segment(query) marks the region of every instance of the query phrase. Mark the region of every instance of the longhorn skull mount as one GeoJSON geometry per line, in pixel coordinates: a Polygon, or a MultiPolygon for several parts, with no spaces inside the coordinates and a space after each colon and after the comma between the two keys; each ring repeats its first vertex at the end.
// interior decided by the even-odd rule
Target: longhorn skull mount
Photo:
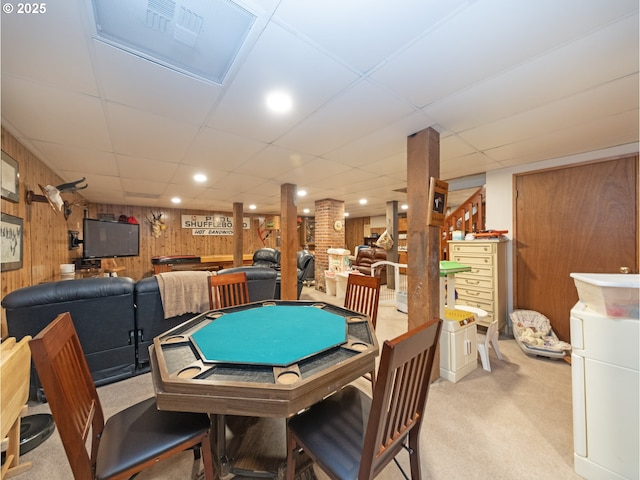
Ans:
{"type": "Polygon", "coordinates": [[[73,182],[66,183],[56,186],[48,185],[46,186],[38,185],[43,194],[40,195],[31,190],[27,190],[26,195],[26,201],[29,205],[33,202],[49,203],[49,204],[54,211],[64,211],[64,216],[66,220],[72,212],[71,207],[80,205],[76,202],[74,203],[70,203],[62,199],[60,193],[74,193],[78,190],[84,189],[88,187],[88,183],[83,186],[78,186],[80,183],[85,181],[86,177],[81,179],[73,182]]]}

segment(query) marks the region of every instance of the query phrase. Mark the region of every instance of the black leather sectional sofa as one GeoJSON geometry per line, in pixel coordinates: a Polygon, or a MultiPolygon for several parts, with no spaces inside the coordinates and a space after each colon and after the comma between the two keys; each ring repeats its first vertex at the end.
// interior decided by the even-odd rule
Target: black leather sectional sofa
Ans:
{"type": "MultiPolygon", "coordinates": [[[[136,281],[125,277],[102,277],[44,283],[19,289],[7,294],[2,301],[2,307],[5,308],[9,335],[19,340],[26,335],[35,336],[62,312],[70,312],[94,380],[97,386],[111,383],[149,371],[148,347],[153,343],[153,338],[196,315],[196,313],[189,313],[165,319],[158,283],[155,276],[136,281]]],[[[273,269],[262,267],[239,267],[219,271],[218,275],[240,270],[247,273],[250,301],[272,300],[275,296],[277,274],[273,269]]],[[[40,400],[44,399],[37,373],[32,369],[30,398],[40,400]]]]}

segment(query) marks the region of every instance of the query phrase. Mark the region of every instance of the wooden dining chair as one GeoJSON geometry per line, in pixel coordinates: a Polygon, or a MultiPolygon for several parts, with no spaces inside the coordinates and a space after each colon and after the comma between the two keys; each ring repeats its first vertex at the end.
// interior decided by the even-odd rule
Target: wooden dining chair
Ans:
{"type": "Polygon", "coordinates": [[[210,309],[224,308],[249,303],[248,283],[246,274],[243,272],[220,275],[208,276],[209,288],[209,297],[210,309]]]}
{"type": "MultiPolygon", "coordinates": [[[[345,297],[344,308],[358,312],[369,316],[374,330],[376,327],[379,301],[381,284],[381,278],[372,276],[355,274],[348,275],[345,297]]],[[[363,377],[372,382],[372,389],[375,385],[375,371],[372,371],[363,377]]]]}
{"type": "Polygon", "coordinates": [[[297,451],[303,450],[330,478],[337,480],[367,480],[375,478],[387,464],[396,457],[401,450],[406,449],[409,455],[412,480],[420,480],[420,454],[419,435],[430,385],[430,379],[442,324],[442,319],[435,319],[394,339],[385,341],[383,345],[379,371],[373,398],[351,384],[289,420],[287,428],[287,480],[294,480],[297,451]]]}
{"type": "Polygon", "coordinates": [[[21,419],[26,413],[29,393],[29,386],[31,359],[31,355],[29,347],[30,336],[24,336],[19,343],[13,336],[2,341],[0,345],[0,377],[1,381],[0,396],[0,439],[7,439],[6,446],[5,458],[0,471],[0,478],[5,479],[31,469],[31,462],[20,463],[19,459],[20,453],[20,441],[21,419]]]}
{"type": "Polygon", "coordinates": [[[210,438],[211,424],[207,414],[164,411],[158,410],[154,397],[129,407],[105,420],[100,401],[70,315],[67,311],[60,315],[35,337],[31,341],[32,356],[56,425],[75,479],[84,480],[126,479],[166,458],[188,449],[194,449],[193,479],[199,474],[201,455],[204,463],[204,475],[207,480],[214,480],[214,471],[210,438]]]}

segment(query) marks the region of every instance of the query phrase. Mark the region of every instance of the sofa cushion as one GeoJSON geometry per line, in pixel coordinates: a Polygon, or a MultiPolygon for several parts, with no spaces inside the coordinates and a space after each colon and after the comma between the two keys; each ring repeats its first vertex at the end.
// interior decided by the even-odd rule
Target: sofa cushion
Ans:
{"type": "MultiPolygon", "coordinates": [[[[370,247],[366,248],[360,248],[357,253],[356,259],[351,267],[366,275],[371,275],[371,264],[387,260],[387,255],[384,249],[376,247],[370,247]]],[[[375,276],[380,277],[384,284],[386,281],[386,268],[384,265],[382,268],[376,269],[375,276]]]]}
{"type": "MultiPolygon", "coordinates": [[[[103,277],[43,283],[18,289],[6,295],[2,301],[2,305],[6,310],[7,325],[9,335],[20,339],[27,335],[35,336],[61,313],[70,312],[76,330],[91,372],[96,385],[102,385],[133,376],[135,372],[136,360],[134,298],[134,283],[132,279],[124,277],[103,277]]],[[[32,368],[31,385],[31,398],[39,398],[42,394],[40,383],[36,372],[32,368]]]]}
{"type": "Polygon", "coordinates": [[[271,300],[275,298],[276,282],[278,273],[273,269],[268,267],[254,266],[241,266],[225,269],[218,271],[218,275],[222,275],[232,273],[244,272],[247,277],[249,296],[251,302],[267,300],[271,300]]]}

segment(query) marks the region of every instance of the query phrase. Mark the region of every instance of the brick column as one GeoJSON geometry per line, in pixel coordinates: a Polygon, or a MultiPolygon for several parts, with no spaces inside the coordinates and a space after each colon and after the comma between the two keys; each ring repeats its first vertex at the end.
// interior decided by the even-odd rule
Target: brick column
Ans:
{"type": "Polygon", "coordinates": [[[326,291],[324,272],[329,266],[327,250],[330,248],[345,248],[344,209],[344,202],[331,199],[324,199],[315,202],[315,281],[316,289],[326,291]],[[343,227],[337,231],[334,227],[336,221],[342,222],[343,227]]]}

